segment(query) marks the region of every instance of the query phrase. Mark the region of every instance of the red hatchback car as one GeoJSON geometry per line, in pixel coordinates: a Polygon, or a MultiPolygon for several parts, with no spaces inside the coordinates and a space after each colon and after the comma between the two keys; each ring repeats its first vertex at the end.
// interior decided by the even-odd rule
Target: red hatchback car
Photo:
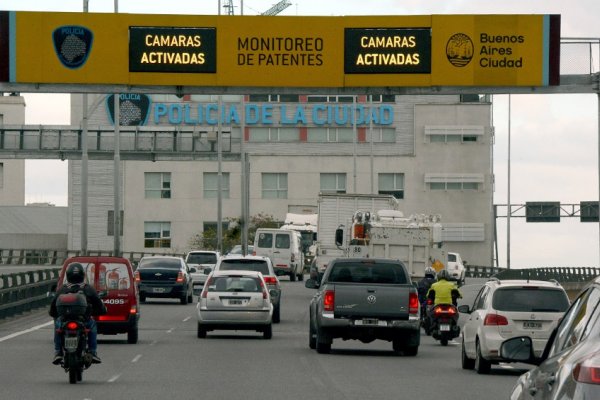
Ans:
{"type": "Polygon", "coordinates": [[[66,282],[65,271],[69,265],[76,262],[81,264],[86,272],[86,282],[94,287],[99,294],[107,309],[107,313],[96,318],[98,333],[111,335],[123,333],[127,333],[127,343],[138,343],[138,324],[140,313],[139,291],[135,282],[133,269],[129,260],[121,257],[111,257],[79,256],[69,258],[64,263],[59,278],[56,291],[66,282]]]}

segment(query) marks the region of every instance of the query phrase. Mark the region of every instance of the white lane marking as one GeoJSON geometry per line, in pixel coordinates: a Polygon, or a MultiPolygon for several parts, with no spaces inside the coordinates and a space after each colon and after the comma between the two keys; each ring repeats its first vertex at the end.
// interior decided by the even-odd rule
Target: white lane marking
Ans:
{"type": "Polygon", "coordinates": [[[54,324],[54,321],[50,321],[48,322],[22,331],[16,332],[14,333],[0,338],[0,342],[2,342],[13,338],[24,334],[29,333],[44,327],[54,324]]]}
{"type": "Polygon", "coordinates": [[[130,362],[135,363],[143,356],[140,354],[139,354],[135,356],[133,360],[132,358],[132,361],[130,362]]]}
{"type": "Polygon", "coordinates": [[[174,330],[174,328],[170,328],[172,329],[167,330],[167,333],[172,333],[174,330]]]}
{"type": "Polygon", "coordinates": [[[191,319],[191,317],[189,316],[187,317],[182,321],[185,322],[191,319]]]}
{"type": "Polygon", "coordinates": [[[108,383],[110,383],[114,382],[119,379],[120,375],[119,373],[118,375],[116,375],[112,377],[108,380],[108,383]]]}

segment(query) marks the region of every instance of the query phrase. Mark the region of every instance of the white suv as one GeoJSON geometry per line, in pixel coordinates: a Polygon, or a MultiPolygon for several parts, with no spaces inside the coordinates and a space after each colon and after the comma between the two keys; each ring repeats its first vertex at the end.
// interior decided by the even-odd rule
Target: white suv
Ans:
{"type": "Polygon", "coordinates": [[[491,365],[503,361],[499,354],[500,344],[510,338],[520,336],[528,336],[532,338],[535,355],[540,356],[552,332],[557,325],[569,306],[569,299],[564,289],[555,281],[519,280],[499,280],[492,277],[482,288],[477,295],[472,306],[462,305],[458,307],[459,312],[468,314],[468,318],[462,330],[462,369],[474,369],[481,374],[490,373],[491,365]]]}
{"type": "Polygon", "coordinates": [[[196,272],[191,274],[193,281],[193,293],[196,295],[200,295],[209,273],[213,270],[217,262],[221,256],[219,252],[207,250],[191,250],[186,256],[185,261],[190,268],[195,268],[196,272]],[[210,268],[210,272],[206,270],[210,268]]]}

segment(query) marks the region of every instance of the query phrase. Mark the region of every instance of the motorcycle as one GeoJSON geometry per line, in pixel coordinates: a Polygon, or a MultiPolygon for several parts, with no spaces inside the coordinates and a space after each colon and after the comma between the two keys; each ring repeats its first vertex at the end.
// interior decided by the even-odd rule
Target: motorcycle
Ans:
{"type": "Polygon", "coordinates": [[[440,341],[442,346],[447,346],[449,340],[456,338],[460,335],[460,328],[458,324],[459,314],[456,306],[452,304],[438,304],[429,309],[431,327],[430,327],[433,338],[440,341]]]}
{"type": "Polygon", "coordinates": [[[92,362],[92,355],[87,351],[88,335],[89,331],[85,325],[85,310],[87,306],[85,295],[74,293],[60,295],[57,300],[57,307],[60,317],[57,330],[61,337],[61,343],[63,354],[63,359],[61,366],[69,376],[69,384],[75,384],[82,380],[83,371],[91,366],[92,362]]]}

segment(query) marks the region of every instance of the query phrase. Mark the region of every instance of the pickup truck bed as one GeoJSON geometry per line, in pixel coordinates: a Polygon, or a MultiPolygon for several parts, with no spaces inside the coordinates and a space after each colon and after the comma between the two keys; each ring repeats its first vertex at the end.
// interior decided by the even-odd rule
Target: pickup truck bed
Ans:
{"type": "Polygon", "coordinates": [[[355,339],[367,343],[377,339],[392,341],[394,351],[416,356],[420,342],[419,303],[416,289],[412,284],[405,266],[401,261],[388,259],[340,258],[332,261],[327,268],[321,282],[310,280],[306,282],[306,287],[318,289],[310,304],[310,330],[309,345],[321,353],[329,353],[334,338],[340,338],[344,340],[355,339]]]}

